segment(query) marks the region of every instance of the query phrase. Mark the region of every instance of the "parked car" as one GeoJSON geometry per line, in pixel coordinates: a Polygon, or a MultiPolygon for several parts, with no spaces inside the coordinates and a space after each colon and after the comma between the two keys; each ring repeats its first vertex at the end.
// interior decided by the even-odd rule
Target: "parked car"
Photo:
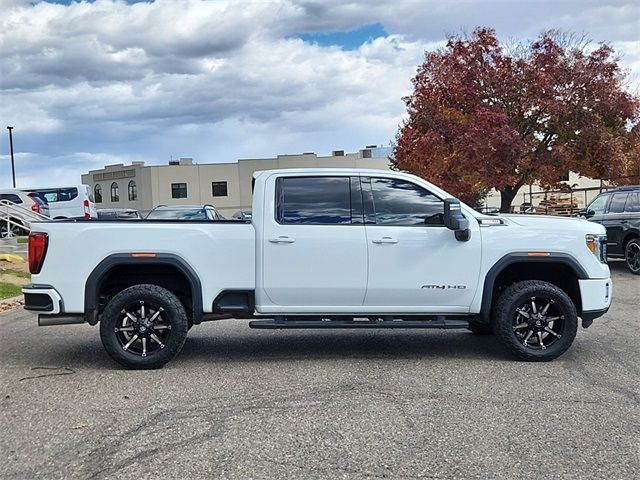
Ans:
{"type": "Polygon", "coordinates": [[[11,231],[11,236],[27,235],[29,226],[32,221],[39,219],[38,214],[46,216],[49,216],[49,208],[46,202],[38,193],[32,192],[27,192],[15,189],[0,189],[0,238],[6,238],[11,231]],[[16,205],[15,209],[1,201],[6,201],[16,205]],[[10,222],[5,221],[8,218],[10,222]]]}
{"type": "Polygon", "coordinates": [[[97,218],[97,211],[92,189],[87,185],[77,185],[66,187],[38,188],[25,189],[25,191],[37,192],[38,194],[46,199],[49,206],[51,218],[55,219],[72,218],[97,218]]]}
{"type": "Polygon", "coordinates": [[[233,214],[231,218],[234,219],[239,220],[250,221],[252,218],[252,212],[250,211],[238,211],[233,214]]]}
{"type": "Polygon", "coordinates": [[[161,205],[156,207],[145,217],[150,220],[178,220],[182,221],[195,220],[223,220],[223,218],[212,205],[175,205],[173,206],[161,205]]]}
{"type": "Polygon", "coordinates": [[[607,232],[607,255],[614,258],[624,258],[628,268],[632,273],[640,275],[640,185],[615,188],[599,194],[580,214],[593,222],[599,223],[605,227],[607,232]]]}
{"type": "MultiPolygon", "coordinates": [[[[484,216],[420,177],[398,172],[377,170],[308,168],[256,172],[252,223],[234,221],[204,222],[52,222],[36,224],[29,240],[31,284],[24,288],[25,308],[39,313],[39,325],[78,323],[100,324],[100,335],[105,349],[114,360],[129,368],[159,368],[180,352],[190,328],[205,320],[254,317],[248,326],[261,329],[340,328],[467,328],[477,334],[495,334],[499,343],[515,358],[528,361],[550,361],[568,350],[577,332],[579,316],[585,329],[610,308],[613,287],[604,253],[605,227],[580,219],[517,215],[484,216]]],[[[156,213],[180,211],[179,207],[162,207],[156,213]]]]}
{"type": "Polygon", "coordinates": [[[103,219],[142,219],[143,217],[137,210],[133,209],[123,208],[118,209],[97,209],[98,218],[103,219]]]}

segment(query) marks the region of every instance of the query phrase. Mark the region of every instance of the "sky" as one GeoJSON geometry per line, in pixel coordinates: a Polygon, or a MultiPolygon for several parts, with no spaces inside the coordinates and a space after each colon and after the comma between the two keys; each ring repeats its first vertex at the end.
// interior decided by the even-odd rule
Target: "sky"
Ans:
{"type": "Polygon", "coordinates": [[[553,28],[585,34],[595,42],[609,42],[621,56],[621,63],[629,72],[631,90],[640,86],[640,3],[623,0],[409,0],[356,2],[327,0],[240,1],[160,0],[153,2],[127,2],[122,0],[66,1],[0,0],[0,188],[11,187],[11,175],[7,126],[12,125],[18,186],[29,187],[79,183],[81,174],[108,164],[144,161],[148,164],[166,164],[171,158],[192,157],[196,163],[224,162],[312,151],[327,155],[333,150],[355,151],[369,144],[390,145],[406,113],[402,97],[411,93],[411,80],[426,51],[442,47],[448,34],[472,31],[477,26],[493,27],[502,40],[535,38],[541,31],[553,28]]]}

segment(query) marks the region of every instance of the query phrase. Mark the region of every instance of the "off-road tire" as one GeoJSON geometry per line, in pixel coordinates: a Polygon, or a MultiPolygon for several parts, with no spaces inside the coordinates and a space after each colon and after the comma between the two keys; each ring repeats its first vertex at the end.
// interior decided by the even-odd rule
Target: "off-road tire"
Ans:
{"type": "Polygon", "coordinates": [[[472,332],[477,335],[493,335],[493,326],[489,323],[483,323],[474,321],[470,321],[467,328],[472,332]]]}
{"type": "Polygon", "coordinates": [[[108,303],[102,315],[100,325],[100,336],[104,347],[109,355],[122,366],[133,369],[151,369],[160,368],[177,355],[185,344],[188,328],[188,318],[184,307],[178,298],[170,291],[157,285],[145,284],[139,284],[125,289],[114,296],[108,303]],[[123,349],[115,331],[123,317],[123,310],[140,301],[163,308],[162,316],[170,327],[164,338],[164,346],[145,357],[123,349]]]}
{"type": "Polygon", "coordinates": [[[637,255],[637,250],[640,249],[640,238],[633,238],[626,244],[625,249],[625,262],[628,268],[633,274],[640,275],[640,266],[637,262],[637,257],[634,256],[637,255]],[[632,253],[634,254],[632,259],[632,253]]]}
{"type": "Polygon", "coordinates": [[[509,354],[519,360],[540,362],[553,360],[563,354],[571,345],[577,332],[578,321],[576,309],[572,301],[564,291],[555,285],[544,281],[533,280],[516,283],[505,289],[499,297],[493,312],[494,322],[494,333],[503,347],[509,354]],[[554,307],[563,317],[561,337],[544,350],[527,347],[519,340],[514,331],[514,320],[517,308],[532,297],[549,299],[554,301],[554,307]]]}

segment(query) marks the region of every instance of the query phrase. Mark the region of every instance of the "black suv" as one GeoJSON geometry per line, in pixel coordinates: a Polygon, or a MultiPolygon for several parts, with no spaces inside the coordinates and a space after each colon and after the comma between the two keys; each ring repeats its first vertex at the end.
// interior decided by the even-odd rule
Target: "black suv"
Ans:
{"type": "Polygon", "coordinates": [[[602,224],[607,229],[607,242],[608,256],[615,257],[624,257],[627,265],[632,273],[640,275],[640,185],[615,188],[599,194],[586,208],[582,213],[589,220],[602,224]]]}

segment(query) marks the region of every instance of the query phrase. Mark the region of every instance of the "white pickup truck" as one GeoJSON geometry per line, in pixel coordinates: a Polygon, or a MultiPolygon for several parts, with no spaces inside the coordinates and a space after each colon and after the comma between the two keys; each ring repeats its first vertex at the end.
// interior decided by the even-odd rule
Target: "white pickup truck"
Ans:
{"type": "Polygon", "coordinates": [[[298,169],[259,172],[255,174],[252,222],[240,221],[82,220],[35,223],[28,243],[32,283],[24,288],[25,308],[39,313],[39,324],[99,323],[102,343],[114,360],[129,368],[160,368],[181,350],[189,328],[204,321],[234,318],[251,318],[251,328],[467,328],[478,334],[494,334],[508,351],[521,360],[548,361],[561,355],[573,343],[580,317],[585,328],[609,309],[613,288],[606,260],[605,227],[585,220],[523,215],[483,216],[423,179],[403,173],[375,170],[345,169],[298,169]]]}

